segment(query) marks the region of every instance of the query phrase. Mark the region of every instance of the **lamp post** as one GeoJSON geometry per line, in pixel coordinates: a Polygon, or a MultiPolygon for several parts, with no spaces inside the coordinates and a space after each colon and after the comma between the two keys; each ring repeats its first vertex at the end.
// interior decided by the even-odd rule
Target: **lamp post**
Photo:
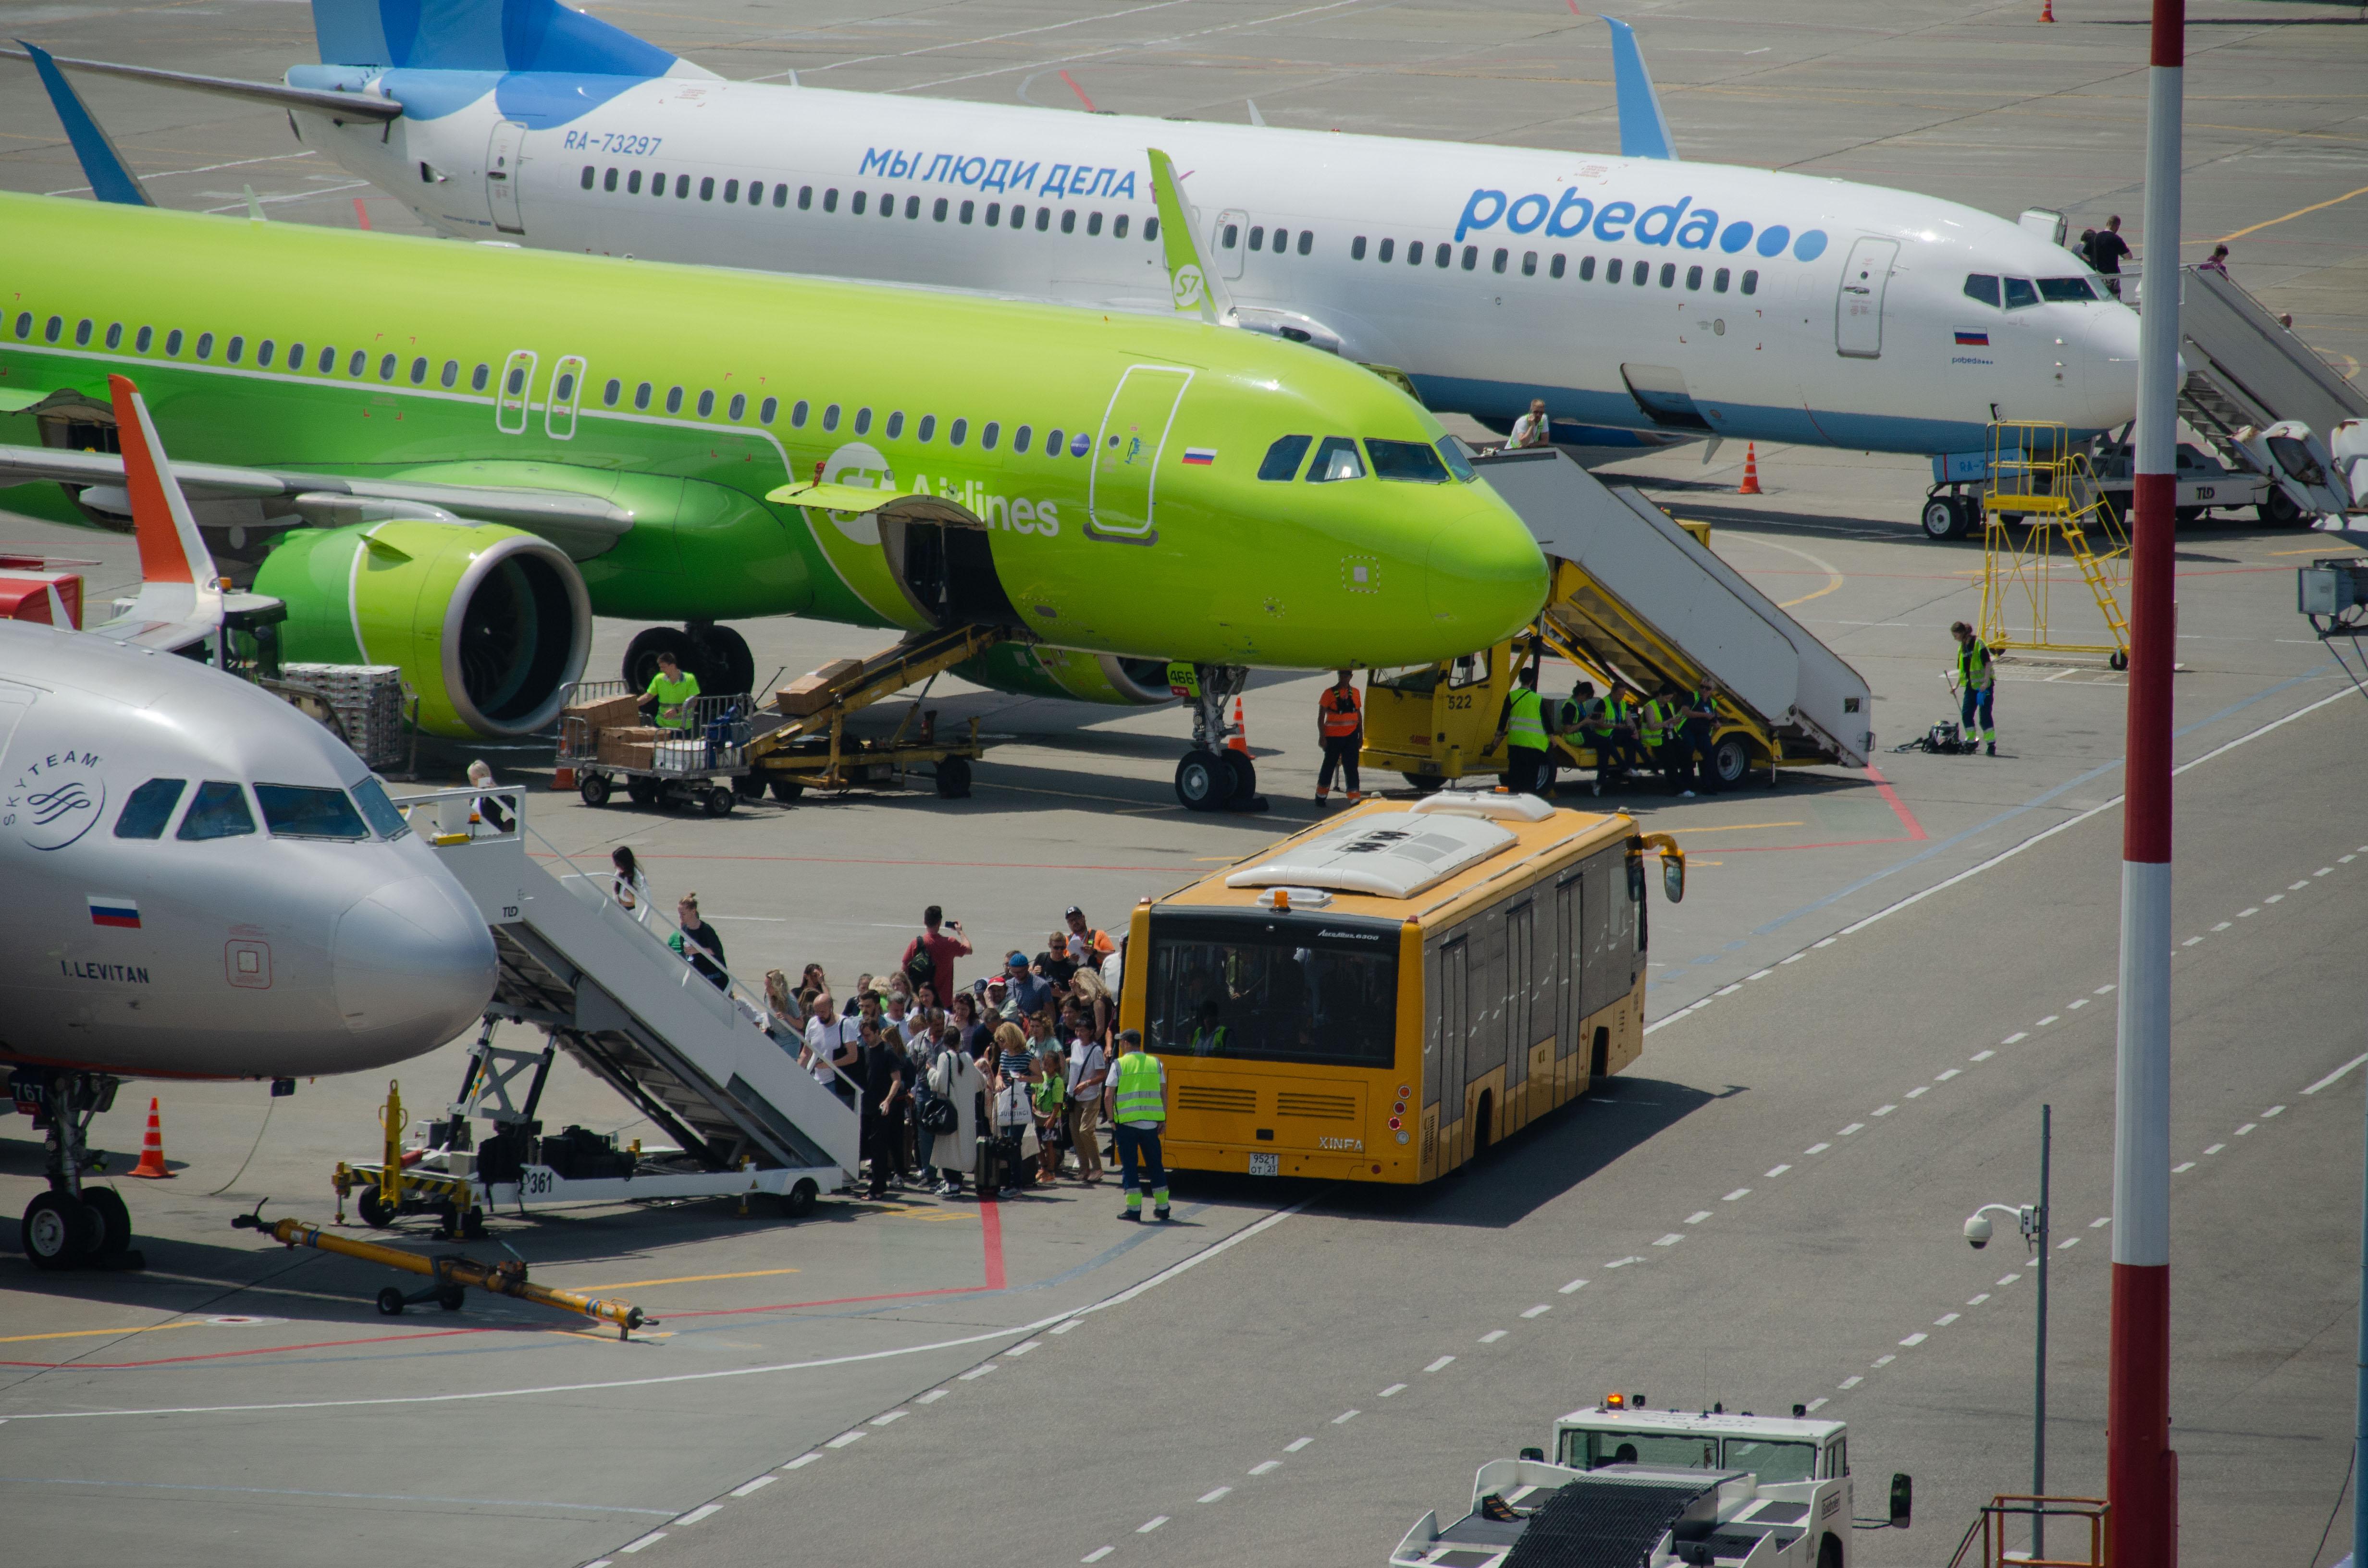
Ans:
{"type": "MultiPolygon", "coordinates": [[[[1985,1204],[1966,1219],[1962,1229],[1966,1240],[1977,1250],[1986,1246],[1994,1231],[1987,1216],[1992,1210],[2015,1215],[2021,1233],[2036,1256],[2037,1276],[2032,1490],[2034,1499],[2045,1495],[2044,1471],[2046,1394],[2049,1255],[2050,1251],[2049,1197],[2053,1106],[2042,1105],[2039,1201],[2034,1205],[1985,1204]]],[[[2032,1559],[2044,1559],[2044,1506],[2034,1501],[2032,1512],[2032,1559]]]]}

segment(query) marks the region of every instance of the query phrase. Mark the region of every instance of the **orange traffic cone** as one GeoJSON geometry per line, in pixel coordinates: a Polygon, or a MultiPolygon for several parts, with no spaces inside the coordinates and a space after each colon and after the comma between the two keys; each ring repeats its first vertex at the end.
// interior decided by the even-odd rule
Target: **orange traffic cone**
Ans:
{"type": "Polygon", "coordinates": [[[1756,495],[1763,494],[1759,480],[1756,460],[1756,443],[1748,443],[1747,449],[1747,458],[1743,479],[1736,494],[1745,495],[1756,495]]]}
{"type": "Polygon", "coordinates": [[[577,782],[575,769],[571,767],[561,766],[554,769],[552,787],[554,790],[565,790],[576,788],[577,782]]]}
{"type": "Polygon", "coordinates": [[[1247,756],[1248,753],[1246,738],[1246,727],[1241,699],[1236,697],[1233,718],[1233,733],[1226,744],[1227,748],[1247,756]]]}
{"type": "Polygon", "coordinates": [[[141,1158],[136,1166],[126,1174],[131,1177],[173,1179],[174,1174],[165,1167],[162,1140],[158,1100],[153,1097],[141,1158]]]}
{"type": "Polygon", "coordinates": [[[2043,10],[2038,21],[2042,23],[2053,23],[2056,20],[2053,14],[2052,0],[2043,0],[2043,10]]]}

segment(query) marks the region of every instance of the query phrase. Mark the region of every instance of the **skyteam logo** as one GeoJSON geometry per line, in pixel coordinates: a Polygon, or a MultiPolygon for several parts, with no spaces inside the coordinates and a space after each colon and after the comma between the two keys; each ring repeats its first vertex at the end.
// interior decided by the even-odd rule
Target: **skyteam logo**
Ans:
{"type": "Polygon", "coordinates": [[[98,756],[91,751],[70,748],[33,760],[0,796],[0,827],[15,828],[25,844],[38,851],[51,851],[74,844],[96,823],[106,805],[108,791],[98,756]]]}
{"type": "Polygon", "coordinates": [[[1641,210],[1628,200],[1595,201],[1570,189],[1556,199],[1537,192],[1510,198],[1505,191],[1482,188],[1471,192],[1454,234],[1459,244],[1469,234],[1502,226],[1516,235],[1542,233],[1552,239],[1575,239],[1589,235],[1607,244],[1623,242],[1739,255],[1748,249],[1771,259],[1789,250],[1797,261],[1813,261],[1826,250],[1828,237],[1819,229],[1794,234],[1787,225],[1776,224],[1759,228],[1746,221],[1725,222],[1713,209],[1694,206],[1691,196],[1641,210]]]}

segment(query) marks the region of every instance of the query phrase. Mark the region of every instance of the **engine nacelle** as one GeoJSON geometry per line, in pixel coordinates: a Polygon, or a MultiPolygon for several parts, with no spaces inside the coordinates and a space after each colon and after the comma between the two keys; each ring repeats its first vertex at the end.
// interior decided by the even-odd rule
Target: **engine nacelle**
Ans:
{"type": "Polygon", "coordinates": [[[540,537],[501,525],[397,518],[330,529],[298,529],[285,536],[260,565],[254,590],[284,600],[290,615],[281,631],[282,655],[290,660],[394,665],[420,697],[420,725],[427,733],[454,738],[521,735],[544,728],[557,717],[566,687],[580,678],[589,653],[593,616],[583,578],[563,550],[540,537]]]}
{"type": "Polygon", "coordinates": [[[977,685],[1013,695],[1066,699],[1120,706],[1151,706],[1173,700],[1163,662],[1007,641],[953,669],[956,675],[977,685]]]}

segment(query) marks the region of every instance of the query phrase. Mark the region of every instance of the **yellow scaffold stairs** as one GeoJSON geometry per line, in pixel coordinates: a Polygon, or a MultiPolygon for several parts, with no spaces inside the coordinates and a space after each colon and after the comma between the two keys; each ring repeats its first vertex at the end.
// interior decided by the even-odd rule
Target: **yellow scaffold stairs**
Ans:
{"type": "Polygon", "coordinates": [[[1983,490],[1984,545],[1979,635],[1993,650],[2103,654],[2113,669],[2127,668],[2130,628],[2120,600],[2128,552],[2127,538],[2102,494],[2084,450],[2072,445],[2066,426],[2047,422],[2001,421],[1990,426],[1987,472],[1983,490]],[[2100,613],[2106,642],[2069,641],[2054,630],[2051,597],[2058,546],[2080,574],[2100,613]]]}

